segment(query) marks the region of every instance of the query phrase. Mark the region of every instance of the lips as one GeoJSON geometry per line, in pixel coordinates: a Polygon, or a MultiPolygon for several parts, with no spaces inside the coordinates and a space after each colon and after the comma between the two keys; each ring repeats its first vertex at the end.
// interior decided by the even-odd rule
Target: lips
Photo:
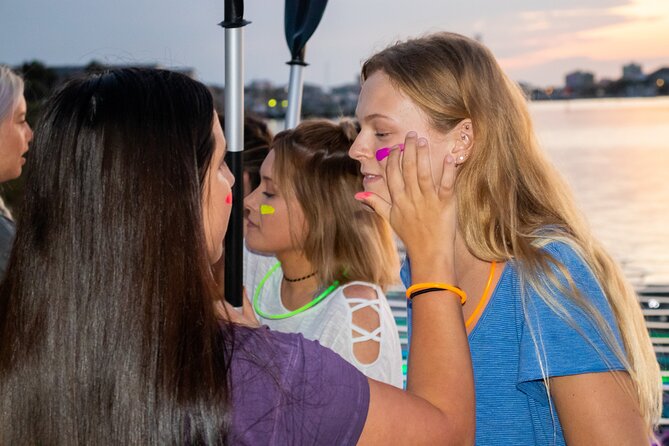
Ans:
{"type": "Polygon", "coordinates": [[[384,178],[380,175],[372,174],[370,173],[362,172],[363,176],[363,183],[370,183],[378,181],[383,179],[384,178]]]}

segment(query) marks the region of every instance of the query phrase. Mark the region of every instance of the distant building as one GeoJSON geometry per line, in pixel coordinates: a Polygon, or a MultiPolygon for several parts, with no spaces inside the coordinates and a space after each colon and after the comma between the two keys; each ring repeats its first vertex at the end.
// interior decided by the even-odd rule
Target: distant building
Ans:
{"type": "Polygon", "coordinates": [[[566,75],[565,80],[565,85],[571,89],[578,90],[594,86],[594,74],[590,72],[579,71],[575,71],[566,75]]]}
{"type": "Polygon", "coordinates": [[[244,95],[245,109],[259,115],[274,119],[283,119],[287,108],[287,88],[284,86],[275,86],[270,81],[264,80],[255,80],[245,86],[244,95]]]}
{"type": "Polygon", "coordinates": [[[640,81],[644,80],[644,76],[640,65],[635,63],[630,63],[623,66],[623,74],[622,79],[628,81],[640,81]]]}
{"type": "Polygon", "coordinates": [[[331,89],[332,100],[338,109],[338,114],[342,116],[354,116],[357,102],[361,87],[359,82],[354,84],[349,84],[337,87],[331,89]]]}
{"type": "Polygon", "coordinates": [[[302,116],[306,118],[311,117],[336,116],[338,111],[337,105],[333,103],[331,96],[324,91],[320,86],[312,84],[307,84],[305,83],[303,87],[302,106],[302,116]]]}
{"type": "Polygon", "coordinates": [[[605,78],[601,78],[596,84],[595,89],[595,96],[600,98],[609,96],[610,94],[609,92],[612,86],[615,82],[614,80],[605,78]]]}
{"type": "Polygon", "coordinates": [[[595,91],[595,84],[593,72],[579,71],[572,72],[566,75],[565,80],[565,89],[568,94],[578,97],[589,96],[593,96],[595,91]]]}

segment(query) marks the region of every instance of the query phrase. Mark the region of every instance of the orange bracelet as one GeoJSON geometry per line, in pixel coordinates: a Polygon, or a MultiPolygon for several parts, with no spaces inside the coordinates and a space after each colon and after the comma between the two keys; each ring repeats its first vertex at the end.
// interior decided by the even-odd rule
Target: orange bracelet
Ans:
{"type": "Polygon", "coordinates": [[[415,284],[410,287],[406,290],[406,297],[410,298],[413,293],[431,288],[434,288],[442,290],[449,291],[459,296],[461,305],[464,305],[467,299],[466,293],[461,289],[455,286],[443,283],[425,282],[427,283],[421,283],[415,284]]]}

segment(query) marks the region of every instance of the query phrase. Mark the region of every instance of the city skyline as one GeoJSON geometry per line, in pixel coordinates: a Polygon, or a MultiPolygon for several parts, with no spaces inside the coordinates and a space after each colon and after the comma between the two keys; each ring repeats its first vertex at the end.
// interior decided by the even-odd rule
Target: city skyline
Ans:
{"type": "MultiPolygon", "coordinates": [[[[480,35],[513,80],[538,86],[561,85],[567,73],[576,70],[591,71],[604,78],[619,78],[621,66],[633,62],[640,64],[646,73],[669,64],[669,49],[659,43],[669,41],[669,3],[650,0],[562,0],[558,6],[547,0],[518,0],[502,5],[490,0],[448,4],[435,0],[414,0],[411,8],[389,7],[393,2],[377,0],[334,0],[328,3],[322,22],[307,46],[305,79],[307,83],[331,87],[354,82],[364,59],[393,41],[438,30],[450,30],[474,37],[480,35]]],[[[136,2],[119,0],[115,3],[77,0],[56,4],[43,0],[26,0],[0,6],[0,39],[3,43],[0,62],[16,65],[36,58],[49,65],[82,65],[94,60],[109,64],[158,63],[162,66],[191,66],[205,83],[224,84],[224,31],[215,24],[223,18],[223,1],[206,0],[186,5],[173,0],[136,2]]],[[[289,55],[283,35],[283,1],[245,1],[245,18],[252,22],[245,30],[245,81],[268,80],[277,85],[287,84],[289,55]]]]}

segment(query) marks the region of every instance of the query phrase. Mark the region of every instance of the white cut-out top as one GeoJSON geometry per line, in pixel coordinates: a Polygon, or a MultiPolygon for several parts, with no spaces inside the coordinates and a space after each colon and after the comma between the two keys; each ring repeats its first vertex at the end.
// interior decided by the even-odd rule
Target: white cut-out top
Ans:
{"type": "MultiPolygon", "coordinates": [[[[349,282],[337,288],[321,302],[306,311],[286,319],[274,320],[258,317],[260,323],[280,332],[302,333],[307,339],[315,340],[336,352],[370,378],[402,388],[403,382],[401,348],[397,327],[384,293],[377,285],[365,282],[349,282]],[[379,355],[372,363],[361,363],[353,353],[353,344],[367,341],[380,342],[379,355]],[[379,325],[371,332],[353,323],[353,313],[367,307],[374,309],[379,314],[379,325]],[[352,296],[347,297],[344,292],[350,285],[361,285],[371,287],[375,291],[377,298],[371,299],[352,296]]],[[[253,299],[256,288],[269,269],[277,262],[276,258],[259,255],[244,249],[244,283],[249,299],[253,299]]],[[[271,314],[283,314],[289,312],[282,304],[280,294],[282,275],[280,268],[265,281],[259,298],[260,308],[263,312],[271,314]]]]}

